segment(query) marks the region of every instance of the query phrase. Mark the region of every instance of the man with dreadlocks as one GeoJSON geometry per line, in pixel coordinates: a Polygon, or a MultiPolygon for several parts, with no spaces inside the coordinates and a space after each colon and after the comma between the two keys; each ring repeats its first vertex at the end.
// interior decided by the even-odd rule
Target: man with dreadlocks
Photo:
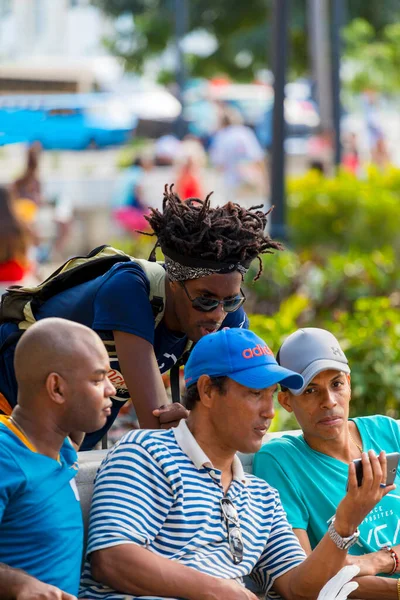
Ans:
{"type": "MultiPolygon", "coordinates": [[[[260,262],[259,277],[262,266],[260,254],[281,248],[280,244],[271,240],[264,231],[268,216],[257,207],[248,210],[232,202],[218,208],[210,207],[210,194],[205,200],[191,199],[184,204],[173,191],[173,187],[165,187],[162,211],[154,208],[147,218],[157,239],[151,258],[155,259],[155,250],[159,245],[165,256],[165,302],[163,318],[156,328],[149,293],[149,280],[140,264],[133,261],[117,263],[104,275],[61,292],[45,301],[34,315],[37,320],[48,317],[61,317],[87,325],[99,333],[109,353],[111,370],[107,375],[118,391],[113,399],[112,413],[102,430],[86,436],[81,449],[91,449],[111,426],[123,404],[131,397],[141,427],[152,429],[174,424],[187,413],[180,404],[169,405],[161,374],[167,372],[183,354],[189,342],[195,343],[202,337],[223,327],[247,327],[248,321],[242,306],[245,298],[240,286],[252,260],[258,257],[260,262]]],[[[13,364],[13,347],[0,354],[0,391],[11,406],[15,405],[17,392],[13,364]]],[[[15,324],[0,325],[0,344],[10,332],[2,330],[15,324]]]]}

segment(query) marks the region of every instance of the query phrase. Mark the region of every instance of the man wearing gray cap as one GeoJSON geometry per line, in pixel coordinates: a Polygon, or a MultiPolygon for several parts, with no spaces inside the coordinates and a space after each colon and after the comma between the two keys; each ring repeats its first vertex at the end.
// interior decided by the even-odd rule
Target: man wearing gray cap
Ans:
{"type": "MultiPolygon", "coordinates": [[[[346,492],[348,466],[352,460],[361,458],[365,452],[373,450],[376,454],[398,452],[400,448],[400,429],[396,420],[380,415],[349,419],[349,405],[351,397],[350,367],[337,339],[328,331],[316,328],[304,328],[296,331],[285,340],[276,356],[280,365],[301,374],[304,380],[303,386],[297,390],[282,387],[277,397],[282,407],[294,414],[303,432],[299,437],[287,435],[267,443],[255,457],[254,472],[278,490],[289,521],[306,552],[310,553],[325,535],[331,518],[346,492]]],[[[360,585],[357,598],[398,598],[398,589],[400,545],[400,496],[396,490],[384,497],[360,525],[360,535],[356,543],[350,550],[348,561],[360,565],[360,585]]],[[[400,478],[397,473],[395,481],[399,490],[400,478]]]]}

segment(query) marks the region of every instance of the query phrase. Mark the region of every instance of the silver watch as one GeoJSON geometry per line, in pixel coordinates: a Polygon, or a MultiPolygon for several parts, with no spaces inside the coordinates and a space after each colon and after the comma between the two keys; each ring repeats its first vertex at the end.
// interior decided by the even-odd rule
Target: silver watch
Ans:
{"type": "Polygon", "coordinates": [[[330,537],[337,547],[342,550],[347,550],[353,546],[356,542],[359,537],[360,533],[357,527],[356,531],[352,535],[348,537],[344,537],[340,536],[336,530],[334,525],[335,521],[335,517],[333,517],[331,521],[328,529],[328,533],[330,537]]]}

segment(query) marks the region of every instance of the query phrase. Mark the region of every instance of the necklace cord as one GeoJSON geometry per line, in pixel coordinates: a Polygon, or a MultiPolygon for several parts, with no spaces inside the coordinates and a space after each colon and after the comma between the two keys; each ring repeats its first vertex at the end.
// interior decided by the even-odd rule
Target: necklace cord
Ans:
{"type": "Polygon", "coordinates": [[[349,435],[350,439],[356,447],[357,447],[361,454],[363,453],[363,449],[362,446],[361,446],[355,441],[350,432],[349,430],[349,435]]]}

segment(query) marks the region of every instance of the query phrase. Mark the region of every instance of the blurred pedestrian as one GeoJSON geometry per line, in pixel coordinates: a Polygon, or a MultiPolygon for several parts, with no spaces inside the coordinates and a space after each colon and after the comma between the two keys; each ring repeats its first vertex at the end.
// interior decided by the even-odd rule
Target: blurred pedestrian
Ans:
{"type": "Polygon", "coordinates": [[[382,170],[383,170],[389,166],[391,161],[390,156],[385,138],[383,133],[376,139],[375,143],[371,149],[371,159],[372,163],[382,170]]]}
{"type": "Polygon", "coordinates": [[[203,174],[203,170],[207,162],[207,157],[203,145],[197,137],[192,135],[187,135],[181,143],[176,161],[176,175],[175,179],[177,192],[181,199],[185,200],[189,198],[204,197],[204,192],[202,182],[204,178],[203,174]]]}
{"type": "Polygon", "coordinates": [[[332,172],[334,153],[334,132],[329,129],[324,129],[320,128],[316,133],[309,138],[307,146],[307,154],[310,167],[318,170],[323,174],[328,174],[332,172]]]}
{"type": "Polygon", "coordinates": [[[29,248],[32,241],[33,237],[28,227],[18,216],[10,193],[5,187],[0,187],[0,289],[5,287],[9,284],[21,283],[26,276],[31,270],[32,266],[29,259],[29,248]]]}
{"type": "Polygon", "coordinates": [[[156,140],[154,150],[155,162],[156,166],[163,167],[172,166],[177,156],[180,146],[181,142],[178,138],[171,134],[167,134],[162,136],[156,140]]]}
{"type": "Polygon", "coordinates": [[[143,202],[142,204],[140,185],[144,172],[151,169],[153,165],[151,157],[143,154],[135,157],[135,158],[129,166],[123,170],[117,180],[112,200],[112,205],[114,209],[130,206],[143,208],[143,202]]]}
{"type": "Polygon", "coordinates": [[[121,175],[117,183],[112,202],[113,208],[113,217],[122,228],[134,236],[137,229],[147,229],[148,224],[144,217],[148,210],[143,195],[143,182],[147,174],[153,168],[153,160],[147,155],[137,156],[132,163],[121,175]]]}
{"type": "Polygon", "coordinates": [[[370,157],[372,163],[381,169],[386,168],[390,162],[390,158],[384,133],[381,122],[381,118],[379,112],[379,97],[376,91],[371,89],[369,89],[364,91],[363,101],[369,145],[370,157]]]}
{"type": "Polygon", "coordinates": [[[37,142],[28,147],[25,169],[23,173],[12,185],[12,193],[17,201],[28,200],[32,202],[37,206],[41,205],[42,199],[42,194],[38,171],[39,167],[39,158],[41,150],[41,145],[37,142]]]}
{"type": "Polygon", "coordinates": [[[265,198],[267,175],[264,160],[264,152],[255,134],[251,128],[243,124],[243,119],[238,111],[227,107],[222,114],[220,128],[215,134],[210,144],[210,159],[213,165],[223,173],[227,199],[247,205],[249,202],[253,204],[265,198]]]}
{"type": "Polygon", "coordinates": [[[172,134],[162,136],[156,140],[153,147],[154,169],[148,170],[145,177],[141,179],[141,201],[146,207],[155,208],[162,210],[162,200],[166,181],[176,182],[176,162],[178,159],[182,142],[172,134]]]}
{"type": "Polygon", "coordinates": [[[347,136],[345,137],[343,147],[343,153],[342,164],[344,169],[348,172],[356,176],[360,175],[359,174],[360,168],[360,161],[358,149],[358,142],[356,134],[352,132],[347,136]]]}

